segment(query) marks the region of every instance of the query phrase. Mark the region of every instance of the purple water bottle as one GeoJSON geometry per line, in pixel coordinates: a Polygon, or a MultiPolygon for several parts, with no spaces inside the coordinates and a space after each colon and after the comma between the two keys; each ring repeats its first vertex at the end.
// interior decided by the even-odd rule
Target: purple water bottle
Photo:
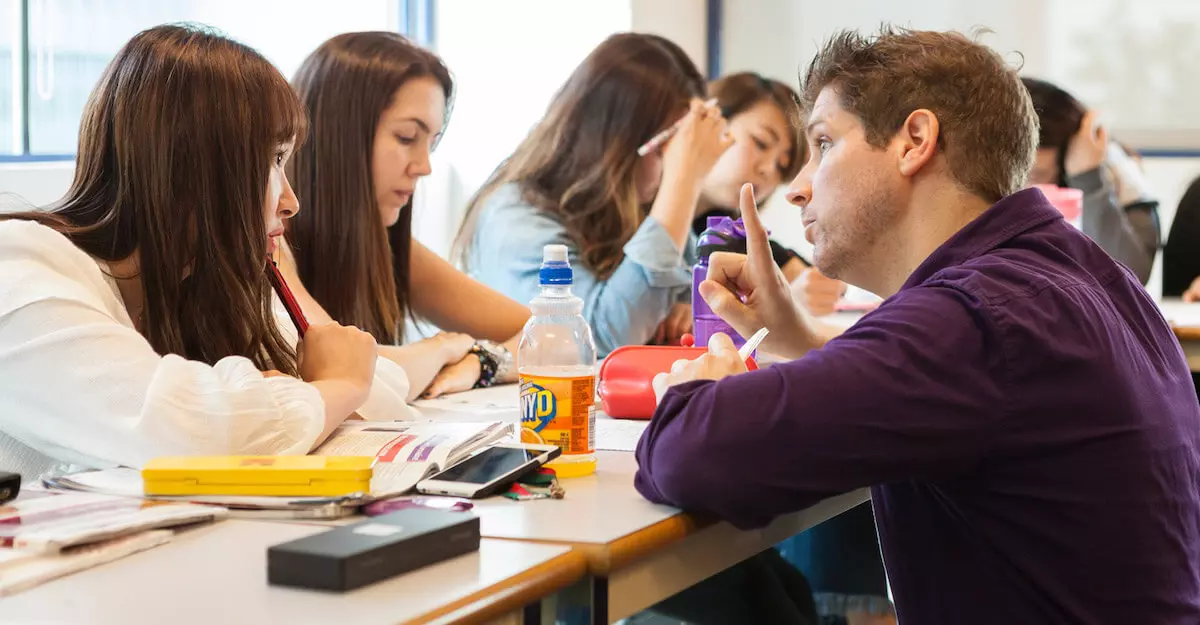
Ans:
{"type": "Polygon", "coordinates": [[[719,332],[727,334],[739,349],[744,345],[746,339],[738,334],[733,328],[712,311],[699,292],[699,286],[707,277],[710,254],[720,251],[746,254],[746,231],[741,219],[735,220],[726,216],[708,216],[706,223],[706,229],[701,235],[697,244],[699,260],[693,269],[692,299],[695,345],[704,348],[712,335],[719,332]]]}

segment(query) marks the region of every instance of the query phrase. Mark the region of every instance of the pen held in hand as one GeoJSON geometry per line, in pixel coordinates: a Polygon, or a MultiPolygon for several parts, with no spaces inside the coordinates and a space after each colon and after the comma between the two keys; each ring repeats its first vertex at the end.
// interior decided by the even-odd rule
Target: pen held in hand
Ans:
{"type": "MultiPolygon", "coordinates": [[[[673,137],[682,123],[684,118],[682,118],[671,126],[657,134],[648,141],[638,148],[637,153],[639,157],[643,157],[659,149],[669,140],[673,137]]],[[[712,98],[705,102],[706,107],[714,107],[717,103],[717,98],[712,98]]]]}
{"type": "Polygon", "coordinates": [[[309,325],[300,307],[291,291],[287,285],[273,260],[268,259],[268,277],[272,286],[281,300],[298,333],[299,338],[303,339],[309,325]]]}
{"type": "Polygon", "coordinates": [[[739,358],[744,361],[748,359],[754,352],[765,338],[769,332],[768,328],[763,327],[748,339],[739,351],[739,358]]]}

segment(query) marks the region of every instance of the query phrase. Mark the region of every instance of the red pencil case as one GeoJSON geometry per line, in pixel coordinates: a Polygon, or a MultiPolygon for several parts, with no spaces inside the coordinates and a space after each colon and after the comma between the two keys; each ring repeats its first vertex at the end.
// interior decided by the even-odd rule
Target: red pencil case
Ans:
{"type": "MultiPolygon", "coordinates": [[[[695,360],[708,351],[700,347],[658,346],[624,346],[615,350],[603,361],[598,374],[597,393],[601,401],[601,408],[609,417],[627,419],[650,419],[656,410],[656,399],[652,384],[656,374],[669,372],[676,361],[683,359],[695,360]]],[[[754,359],[747,358],[747,367],[751,370],[758,369],[754,359]]]]}

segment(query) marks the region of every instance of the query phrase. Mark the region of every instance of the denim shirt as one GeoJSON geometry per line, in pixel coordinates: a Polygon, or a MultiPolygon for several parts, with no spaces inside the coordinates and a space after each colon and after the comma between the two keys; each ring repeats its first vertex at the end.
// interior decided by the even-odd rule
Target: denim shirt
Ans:
{"type": "Polygon", "coordinates": [[[520,302],[530,302],[539,292],[538,273],[542,264],[543,247],[548,244],[567,245],[574,276],[573,292],[584,300],[583,315],[591,327],[599,356],[603,357],[622,345],[647,343],[676,302],[690,302],[691,268],[696,263],[695,240],[690,234],[685,250],[681,251],[658,221],[647,217],[634,235],[623,247],[624,259],[607,279],[601,280],[579,260],[579,245],[571,239],[558,216],[538,208],[523,199],[515,183],[497,189],[482,205],[468,254],[467,272],[474,278],[520,302]]]}

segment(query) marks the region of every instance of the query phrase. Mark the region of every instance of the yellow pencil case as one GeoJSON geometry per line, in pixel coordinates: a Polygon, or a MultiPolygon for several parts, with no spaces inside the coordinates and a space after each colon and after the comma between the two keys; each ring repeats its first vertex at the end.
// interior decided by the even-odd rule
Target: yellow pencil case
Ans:
{"type": "Polygon", "coordinates": [[[336,496],[369,491],[375,458],[367,456],[230,456],[226,457],[166,457],[153,459],[142,470],[145,494],[165,496],[210,495],[287,496],[295,497],[336,496]]]}

